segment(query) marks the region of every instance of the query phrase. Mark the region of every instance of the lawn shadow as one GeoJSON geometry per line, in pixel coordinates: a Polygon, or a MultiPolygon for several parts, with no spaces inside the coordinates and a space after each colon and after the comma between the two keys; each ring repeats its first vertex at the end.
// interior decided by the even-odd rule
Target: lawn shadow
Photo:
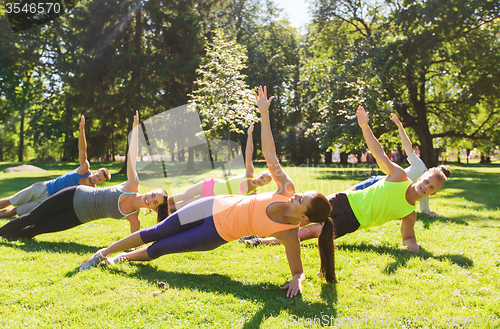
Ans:
{"type": "MultiPolygon", "coordinates": [[[[495,179],[495,173],[480,171],[481,167],[466,167],[466,165],[461,165],[465,168],[453,168],[452,175],[445,185],[445,189],[450,188],[456,189],[456,191],[447,195],[442,195],[439,197],[445,199],[462,198],[478,205],[474,206],[475,210],[483,207],[489,210],[496,210],[498,207],[498,202],[496,198],[497,192],[500,187],[499,179],[495,179]]],[[[485,168],[498,167],[498,165],[489,165],[485,168]]]]}
{"type": "Polygon", "coordinates": [[[146,280],[151,284],[156,285],[160,282],[168,285],[169,289],[194,289],[208,293],[215,293],[223,295],[232,295],[239,299],[261,304],[260,310],[250,316],[246,316],[240,320],[243,328],[259,328],[266,318],[278,316],[284,309],[298,318],[321,318],[320,312],[324,314],[327,307],[331,309],[332,315],[336,316],[337,290],[334,284],[323,284],[321,298],[324,302],[315,302],[305,301],[300,294],[293,298],[287,298],[285,290],[280,290],[280,286],[266,282],[255,284],[246,284],[236,281],[225,275],[217,274],[198,274],[171,272],[160,270],[155,266],[147,263],[130,263],[137,270],[130,274],[117,268],[101,268],[111,273],[130,276],[142,280],[146,280]]]}
{"type": "Polygon", "coordinates": [[[417,215],[421,218],[418,219],[422,222],[424,229],[430,229],[432,224],[436,222],[439,222],[451,224],[452,223],[467,226],[469,226],[469,223],[465,220],[463,219],[466,218],[473,219],[473,218],[477,219],[477,216],[469,215],[457,217],[450,216],[446,217],[442,216],[438,217],[433,217],[420,213],[417,215]]]}
{"type": "Polygon", "coordinates": [[[337,247],[339,250],[343,250],[369,252],[373,252],[382,255],[392,255],[396,260],[392,263],[387,265],[383,271],[385,274],[394,274],[398,268],[406,266],[406,263],[412,258],[417,257],[423,260],[432,259],[440,261],[449,260],[454,264],[464,268],[469,268],[474,266],[473,260],[465,256],[457,254],[447,254],[436,256],[421,247],[419,253],[417,254],[407,250],[404,250],[387,246],[377,246],[364,243],[359,244],[342,244],[337,247]]]}
{"type": "Polygon", "coordinates": [[[0,246],[12,247],[26,252],[35,252],[44,251],[49,252],[72,253],[83,255],[89,253],[96,253],[94,252],[103,246],[95,246],[85,245],[73,242],[45,242],[39,241],[32,239],[22,239],[10,241],[5,239],[0,239],[0,246]]]}

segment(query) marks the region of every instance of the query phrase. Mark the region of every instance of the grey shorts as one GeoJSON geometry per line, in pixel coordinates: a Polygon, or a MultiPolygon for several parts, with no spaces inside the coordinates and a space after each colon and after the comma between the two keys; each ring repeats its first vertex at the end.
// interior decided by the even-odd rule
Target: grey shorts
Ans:
{"type": "Polygon", "coordinates": [[[19,217],[29,212],[49,197],[48,191],[46,186],[47,182],[38,182],[20,191],[9,198],[9,202],[14,206],[17,207],[17,213],[19,217]]]}

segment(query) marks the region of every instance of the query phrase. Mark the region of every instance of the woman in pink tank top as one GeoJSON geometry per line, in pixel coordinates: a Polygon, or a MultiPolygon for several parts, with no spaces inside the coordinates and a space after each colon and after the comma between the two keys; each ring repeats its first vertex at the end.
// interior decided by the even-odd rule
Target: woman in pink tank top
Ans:
{"type": "Polygon", "coordinates": [[[323,222],[323,228],[318,241],[321,263],[321,272],[327,282],[336,282],[334,264],[333,224],[330,217],[331,205],[321,193],[314,191],[296,194],[294,184],[282,168],[277,158],[270,125],[268,109],[273,97],[267,99],[266,88],[259,87],[256,97],[258,106],[262,119],[262,151],[271,174],[278,187],[277,192],[251,196],[228,196],[208,197],[194,202],[178,211],[156,225],[132,234],[106,248],[100,250],[79,267],[81,271],[95,267],[104,260],[108,266],[127,261],[149,261],[165,254],[184,252],[211,250],[223,244],[236,239],[243,234],[268,233],[277,238],[284,244],[289,265],[292,275],[292,281],[281,288],[287,291],[287,297],[293,297],[302,291],[302,283],[305,279],[300,254],[300,242],[297,234],[299,225],[307,221],[323,222]],[[107,258],[108,255],[144,245],[150,242],[154,243],[127,253],[121,253],[113,257],[107,258]]]}

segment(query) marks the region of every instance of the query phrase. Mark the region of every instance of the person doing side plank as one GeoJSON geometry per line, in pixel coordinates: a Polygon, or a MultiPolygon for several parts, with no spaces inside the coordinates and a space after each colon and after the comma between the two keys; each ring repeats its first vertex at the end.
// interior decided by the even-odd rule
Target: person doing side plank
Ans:
{"type": "Polygon", "coordinates": [[[143,194],[138,193],[139,180],[136,171],[136,161],[138,149],[138,130],[139,116],[137,110],[134,120],[127,167],[127,181],[123,184],[102,188],[94,188],[80,185],[64,189],[48,198],[30,212],[11,221],[0,228],[0,236],[7,239],[30,238],[40,234],[62,231],[101,218],[127,219],[130,223],[131,233],[140,230],[140,220],[138,212],[140,208],[158,209],[158,214],[163,215],[168,208],[167,202],[168,194],[162,189],[156,189],[143,194]]]}
{"type": "Polygon", "coordinates": [[[172,213],[181,208],[200,198],[218,195],[251,195],[256,194],[256,188],[267,185],[272,179],[271,174],[267,170],[260,173],[257,177],[253,178],[254,174],[254,168],[252,159],[253,155],[253,122],[249,127],[247,132],[248,134],[245,155],[245,173],[230,178],[226,180],[212,178],[204,180],[192,186],[184,192],[173,195],[169,197],[169,208],[172,213]]]}
{"type": "MultiPolygon", "coordinates": [[[[410,164],[410,167],[406,168],[405,171],[409,179],[414,183],[417,181],[420,176],[428,170],[424,163],[413,150],[412,144],[406,133],[402,124],[397,116],[393,113],[391,113],[391,120],[397,125],[402,145],[404,150],[407,155],[407,159],[410,164]]],[[[353,186],[351,190],[362,190],[376,183],[377,181],[386,177],[385,175],[381,175],[377,176],[373,176],[366,180],[353,186]]],[[[418,200],[420,211],[432,217],[438,217],[439,215],[435,212],[431,211],[429,205],[429,197],[426,197],[418,200]]]]}
{"type": "MultiPolygon", "coordinates": [[[[415,201],[434,195],[444,184],[451,172],[447,166],[438,166],[427,171],[413,183],[408,178],[405,171],[386,156],[380,144],[375,138],[368,125],[368,114],[359,106],[357,113],[359,125],[362,127],[364,136],[369,148],[383,172],[389,175],[363,190],[350,190],[340,193],[335,193],[327,197],[333,209],[331,215],[335,228],[335,239],[359,229],[385,224],[385,222],[402,217],[401,232],[404,244],[411,251],[418,252],[419,248],[414,233],[414,226],[416,218],[415,207],[415,201]]],[[[298,235],[301,241],[317,237],[321,228],[321,224],[313,224],[301,228],[298,235]]],[[[268,238],[249,237],[240,241],[252,246],[263,244],[280,244],[279,240],[272,237],[268,238]]],[[[407,145],[403,140],[403,145],[407,145]]]]}
{"type": "Polygon", "coordinates": [[[11,205],[15,208],[1,210],[0,213],[0,218],[12,217],[16,215],[20,216],[26,214],[33,209],[50,196],[67,187],[82,185],[94,187],[97,185],[109,180],[111,176],[108,169],[102,167],[93,173],[90,170],[90,165],[87,159],[87,150],[85,134],[85,119],[82,114],[79,126],[80,131],[78,144],[79,154],[79,166],[78,168],[55,179],[48,181],[36,183],[26,188],[7,198],[0,199],[0,209],[3,209],[11,205]]]}
{"type": "Polygon", "coordinates": [[[300,251],[300,243],[297,235],[299,224],[305,221],[324,222],[321,234],[318,241],[321,261],[321,270],[327,282],[336,282],[334,264],[333,224],[329,216],[332,207],[322,194],[315,191],[296,194],[294,184],[282,168],[277,158],[270,125],[268,109],[273,97],[267,99],[266,88],[259,87],[256,97],[262,120],[262,150],[271,174],[278,187],[277,192],[248,196],[239,196],[229,195],[208,197],[196,201],[184,207],[161,222],[149,228],[143,229],[99,251],[82,264],[80,270],[86,270],[96,266],[103,261],[110,265],[125,261],[149,261],[166,254],[212,250],[230,241],[235,240],[244,235],[255,234],[274,236],[283,242],[293,280],[282,288],[287,290],[287,297],[293,297],[302,291],[302,283],[305,279],[302,266],[300,251]],[[150,243],[154,243],[128,253],[121,253],[108,259],[109,255],[150,243]]]}

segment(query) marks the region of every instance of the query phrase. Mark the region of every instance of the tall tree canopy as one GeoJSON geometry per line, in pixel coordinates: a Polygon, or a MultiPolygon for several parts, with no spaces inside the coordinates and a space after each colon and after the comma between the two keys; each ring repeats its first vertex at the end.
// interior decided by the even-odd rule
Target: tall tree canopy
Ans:
{"type": "Polygon", "coordinates": [[[316,22],[334,22],[350,31],[351,42],[346,45],[351,52],[338,77],[336,90],[332,90],[328,103],[329,107],[324,116],[328,123],[322,127],[326,130],[331,129],[331,118],[338,118],[338,112],[346,111],[345,118],[351,119],[358,102],[363,102],[374,115],[375,125],[383,128],[389,111],[396,111],[407,127],[413,128],[421,145],[421,157],[428,166],[434,166],[437,162],[433,141],[439,137],[451,136],[488,140],[500,121],[498,106],[500,77],[498,63],[500,58],[498,34],[500,26],[498,22],[500,6],[498,2],[457,0],[393,1],[387,3],[365,2],[345,0],[339,1],[320,0],[315,2],[316,22]]]}

